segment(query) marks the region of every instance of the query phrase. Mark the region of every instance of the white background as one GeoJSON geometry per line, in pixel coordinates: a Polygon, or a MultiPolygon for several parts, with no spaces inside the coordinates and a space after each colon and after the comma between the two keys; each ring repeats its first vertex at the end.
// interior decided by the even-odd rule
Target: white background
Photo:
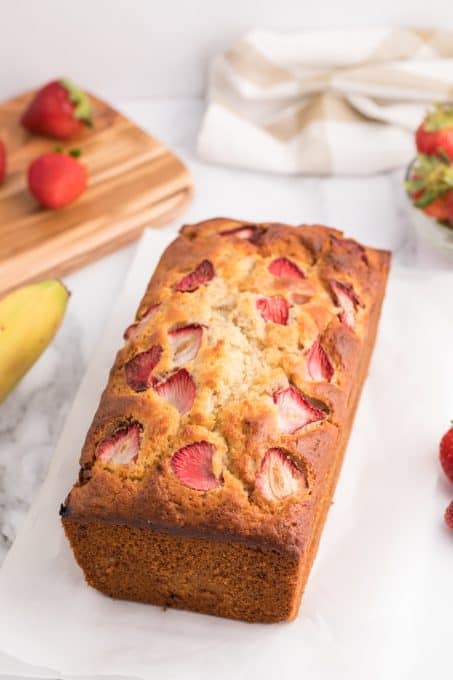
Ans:
{"type": "Polygon", "coordinates": [[[203,90],[208,60],[216,52],[223,49],[242,33],[255,26],[286,30],[310,28],[381,25],[453,28],[453,3],[449,0],[29,0],[0,0],[0,100],[59,75],[66,75],[83,84],[86,88],[108,97],[136,97],[184,95],[200,95],[203,90]]]}

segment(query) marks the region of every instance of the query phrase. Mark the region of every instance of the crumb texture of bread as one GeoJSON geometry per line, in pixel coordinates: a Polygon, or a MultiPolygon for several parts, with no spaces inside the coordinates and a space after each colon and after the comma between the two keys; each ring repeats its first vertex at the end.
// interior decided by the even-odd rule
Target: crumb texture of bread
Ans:
{"type": "Polygon", "coordinates": [[[79,478],[62,507],[62,521],[77,560],[89,584],[107,595],[255,622],[275,622],[295,618],[331,500],[375,338],[390,260],[389,253],[362,246],[334,229],[316,225],[289,226],[276,223],[255,224],[223,218],[183,227],[179,236],[164,252],[118,354],[81,453],[79,478]]]}

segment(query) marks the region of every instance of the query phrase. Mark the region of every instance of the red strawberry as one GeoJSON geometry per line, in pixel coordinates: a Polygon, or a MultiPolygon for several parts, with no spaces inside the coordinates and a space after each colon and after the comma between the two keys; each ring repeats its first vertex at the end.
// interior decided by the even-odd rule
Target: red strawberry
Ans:
{"type": "Polygon", "coordinates": [[[112,435],[105,438],[101,441],[97,448],[96,457],[103,462],[113,464],[127,464],[131,462],[135,462],[138,456],[140,445],[140,435],[142,428],[139,423],[135,422],[129,425],[119,428],[112,435]]]}
{"type": "Polygon", "coordinates": [[[308,424],[326,419],[326,413],[313,405],[294,387],[290,386],[289,388],[279,390],[273,394],[273,399],[278,408],[278,426],[280,431],[288,434],[292,434],[308,424]]]}
{"type": "Polygon", "coordinates": [[[451,501],[445,512],[444,518],[446,526],[450,529],[453,529],[453,501],[451,501]]]}
{"type": "Polygon", "coordinates": [[[453,190],[453,167],[448,159],[418,154],[411,167],[409,176],[405,184],[406,189],[410,196],[415,206],[436,220],[447,221],[450,216],[447,202],[452,200],[453,190]]]}
{"type": "Polygon", "coordinates": [[[40,156],[31,163],[28,170],[28,184],[31,192],[44,207],[55,209],[61,208],[71,203],[85,190],[87,182],[87,173],[84,165],[72,156],[54,152],[40,156]]]}
{"type": "Polygon", "coordinates": [[[170,403],[183,415],[188,412],[192,408],[196,393],[196,386],[189,372],[185,369],[179,369],[169,377],[155,386],[156,392],[170,403]]]}
{"type": "Polygon", "coordinates": [[[416,144],[419,152],[428,155],[446,155],[453,162],[453,106],[445,104],[437,104],[434,110],[428,113],[424,120],[416,132],[416,144]]]}
{"type": "Polygon", "coordinates": [[[453,191],[448,193],[446,200],[447,219],[452,226],[453,224],[453,191]]]}
{"type": "Polygon", "coordinates": [[[449,480],[453,482],[453,427],[451,427],[444,435],[441,440],[439,450],[439,456],[441,465],[445,473],[449,480]]]}
{"type": "Polygon", "coordinates": [[[243,240],[248,240],[252,242],[256,241],[263,232],[264,230],[256,225],[244,225],[229,230],[221,231],[220,235],[225,237],[232,236],[236,237],[243,240]]]}
{"type": "Polygon", "coordinates": [[[274,260],[269,264],[268,269],[270,273],[277,277],[282,277],[292,279],[300,280],[305,278],[304,274],[295,263],[286,258],[282,257],[274,260]]]}
{"type": "Polygon", "coordinates": [[[180,449],[173,454],[171,461],[171,466],[174,473],[180,482],[192,489],[202,491],[206,491],[211,490],[219,486],[220,482],[215,476],[212,467],[212,459],[216,448],[211,444],[205,441],[200,441],[186,446],[180,449]]]}
{"type": "Polygon", "coordinates": [[[338,281],[332,280],[330,283],[332,291],[334,295],[334,301],[336,305],[342,309],[342,311],[339,315],[340,321],[347,327],[354,330],[355,324],[355,311],[359,301],[352,287],[338,281]]]}
{"type": "Polygon", "coordinates": [[[187,326],[170,331],[168,335],[173,352],[173,361],[176,366],[184,365],[196,358],[201,345],[202,336],[203,330],[201,325],[197,324],[192,324],[187,326]]]}
{"type": "Polygon", "coordinates": [[[91,105],[87,95],[80,90],[70,81],[65,78],[58,81],[52,81],[39,90],[23,115],[21,121],[23,126],[31,132],[61,139],[67,139],[75,136],[81,131],[84,125],[91,125],[91,105]]]}
{"type": "Polygon", "coordinates": [[[449,219],[449,211],[447,205],[447,200],[450,193],[453,197],[453,192],[449,192],[448,194],[444,194],[436,198],[431,202],[421,209],[428,215],[438,220],[445,221],[449,219]]]}
{"type": "Polygon", "coordinates": [[[143,352],[137,354],[125,364],[126,382],[134,391],[139,392],[147,390],[153,384],[152,371],[158,363],[163,349],[159,345],[155,345],[143,352]]]}
{"type": "Polygon", "coordinates": [[[333,376],[334,370],[329,358],[326,352],[320,343],[319,338],[312,344],[307,356],[307,363],[306,365],[309,378],[316,381],[321,381],[330,382],[333,376]]]}
{"type": "Polygon", "coordinates": [[[160,303],[156,303],[158,304],[151,305],[143,314],[140,319],[129,326],[125,331],[123,337],[128,340],[135,338],[148,321],[150,321],[160,306],[160,303]]]}
{"type": "Polygon", "coordinates": [[[283,325],[287,325],[290,306],[286,300],[280,296],[273,296],[269,297],[264,297],[256,299],[256,306],[264,320],[283,325]]]}
{"type": "Polygon", "coordinates": [[[215,274],[214,268],[212,264],[209,260],[203,260],[193,271],[181,278],[179,282],[175,286],[175,291],[186,292],[193,292],[201,285],[205,284],[212,280],[215,274]]]}
{"type": "Polygon", "coordinates": [[[298,493],[302,489],[307,487],[307,482],[304,474],[281,448],[270,448],[266,453],[261,464],[260,470],[257,476],[256,483],[257,487],[267,499],[275,501],[280,500],[290,495],[298,493]]]}
{"type": "Polygon", "coordinates": [[[6,149],[4,144],[0,139],[0,183],[1,185],[4,180],[6,172],[6,149]]]}

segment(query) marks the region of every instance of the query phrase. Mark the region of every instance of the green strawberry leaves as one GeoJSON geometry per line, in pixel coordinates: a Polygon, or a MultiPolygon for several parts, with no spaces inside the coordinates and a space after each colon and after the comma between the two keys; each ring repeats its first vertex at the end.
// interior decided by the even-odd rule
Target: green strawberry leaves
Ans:
{"type": "Polygon", "coordinates": [[[434,106],[434,110],[429,112],[424,120],[423,127],[426,132],[434,132],[444,128],[453,127],[453,105],[451,104],[436,103],[434,106]]]}
{"type": "Polygon", "coordinates": [[[63,78],[59,82],[68,92],[70,100],[75,106],[74,112],[74,116],[78,119],[82,121],[88,126],[92,127],[92,109],[89,97],[81,90],[69,79],[63,78]]]}
{"type": "MultiPolygon", "coordinates": [[[[79,148],[73,148],[67,151],[68,155],[73,157],[74,158],[79,158],[82,154],[82,150],[79,148]]],[[[65,148],[61,145],[55,145],[53,149],[55,153],[65,153],[65,148]]]]}
{"type": "Polygon", "coordinates": [[[412,195],[416,206],[423,209],[437,198],[447,193],[453,189],[453,167],[447,159],[430,156],[423,154],[418,154],[410,170],[409,176],[405,183],[405,187],[408,193],[412,195]]]}

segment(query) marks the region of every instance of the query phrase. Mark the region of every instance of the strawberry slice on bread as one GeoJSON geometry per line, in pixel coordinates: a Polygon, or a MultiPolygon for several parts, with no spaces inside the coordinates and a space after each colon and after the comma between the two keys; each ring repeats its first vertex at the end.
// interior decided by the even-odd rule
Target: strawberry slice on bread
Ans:
{"type": "Polygon", "coordinates": [[[175,285],[175,290],[181,292],[192,292],[198,289],[202,285],[209,283],[214,278],[215,274],[214,268],[212,264],[209,260],[205,259],[191,272],[181,278],[175,285]]]}
{"type": "Polygon", "coordinates": [[[304,472],[300,470],[283,449],[277,447],[268,449],[262,461],[260,469],[256,479],[256,486],[265,498],[272,501],[278,501],[295,494],[308,487],[304,472]]]}
{"type": "Polygon", "coordinates": [[[141,392],[146,390],[154,383],[152,372],[159,362],[162,351],[162,347],[158,345],[154,345],[149,349],[137,354],[125,364],[126,381],[130,388],[136,392],[141,392]]]}
{"type": "Polygon", "coordinates": [[[201,344],[203,332],[202,326],[198,324],[192,324],[178,328],[169,332],[169,339],[173,354],[173,363],[177,366],[183,365],[195,359],[199,351],[201,344]]]}
{"type": "Polygon", "coordinates": [[[264,320],[287,326],[290,306],[284,297],[280,296],[271,296],[269,297],[261,297],[256,300],[256,306],[261,315],[264,320]]]}
{"type": "Polygon", "coordinates": [[[327,414],[313,404],[297,390],[294,386],[276,391],[273,395],[273,400],[278,409],[278,429],[282,432],[288,434],[293,434],[308,424],[324,420],[327,414]]]}
{"type": "Polygon", "coordinates": [[[308,376],[311,380],[325,382],[330,382],[334,374],[334,370],[331,362],[325,350],[322,346],[318,337],[318,339],[312,344],[307,356],[306,367],[308,376]]]}
{"type": "Polygon", "coordinates": [[[269,264],[268,269],[270,273],[277,277],[299,280],[304,279],[305,275],[295,263],[285,257],[281,257],[274,260],[269,264]]]}
{"type": "Polygon", "coordinates": [[[129,425],[118,428],[113,434],[103,439],[97,447],[96,458],[104,463],[122,465],[131,463],[136,461],[140,447],[140,437],[142,429],[141,424],[134,422],[129,425]]]}
{"type": "Polygon", "coordinates": [[[175,475],[182,484],[194,490],[203,491],[208,491],[217,488],[221,483],[214,474],[212,466],[212,459],[215,452],[215,447],[210,443],[206,441],[198,441],[183,447],[174,453],[171,459],[171,467],[175,475]]]}
{"type": "Polygon", "coordinates": [[[161,307],[160,303],[156,303],[148,307],[140,318],[126,329],[124,333],[124,339],[130,340],[136,337],[149,321],[153,318],[157,311],[161,307]]]}
{"type": "Polygon", "coordinates": [[[330,283],[335,303],[342,310],[339,316],[340,321],[348,328],[352,330],[354,329],[356,321],[356,309],[359,305],[359,301],[351,285],[349,285],[333,279],[330,283]]]}
{"type": "Polygon", "coordinates": [[[185,369],[180,369],[155,386],[155,391],[163,398],[173,405],[179,412],[182,415],[190,411],[193,405],[196,393],[196,386],[189,372],[185,369]]]}

